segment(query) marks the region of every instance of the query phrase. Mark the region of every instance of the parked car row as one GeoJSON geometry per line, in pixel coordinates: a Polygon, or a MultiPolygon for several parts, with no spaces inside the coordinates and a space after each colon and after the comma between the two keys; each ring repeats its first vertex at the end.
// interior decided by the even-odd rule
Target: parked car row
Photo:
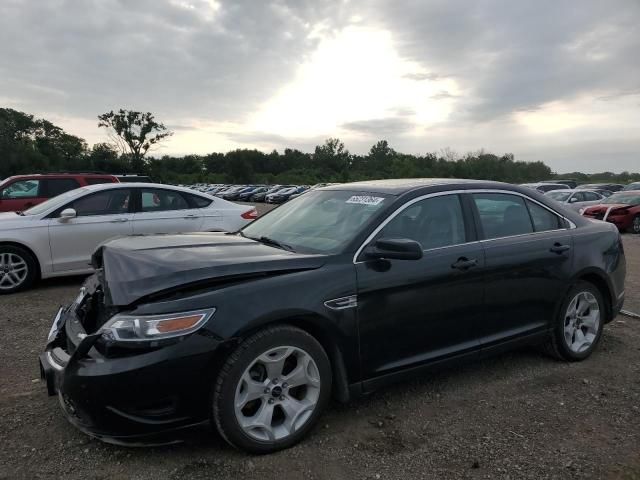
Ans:
{"type": "Polygon", "coordinates": [[[327,183],[320,183],[312,186],[302,185],[240,185],[218,184],[197,184],[189,186],[189,188],[222,198],[226,200],[259,203],[271,203],[278,204],[283,203],[306,192],[306,191],[333,184],[327,183]]]}
{"type": "Polygon", "coordinates": [[[640,182],[636,182],[625,185],[613,183],[603,183],[581,184],[574,180],[563,180],[559,179],[554,181],[549,180],[522,184],[520,185],[537,190],[542,193],[557,190],[566,190],[581,189],[595,191],[606,197],[611,195],[613,193],[624,190],[640,190],[640,182]]]}
{"type": "MultiPolygon", "coordinates": [[[[637,185],[636,190],[626,188],[614,193],[608,190],[588,189],[584,185],[574,189],[559,189],[546,192],[545,196],[587,217],[599,220],[607,221],[616,225],[620,231],[640,234],[640,183],[628,185],[632,188],[637,185]]],[[[606,186],[610,188],[612,184],[591,184],[595,187],[606,186]]]]}

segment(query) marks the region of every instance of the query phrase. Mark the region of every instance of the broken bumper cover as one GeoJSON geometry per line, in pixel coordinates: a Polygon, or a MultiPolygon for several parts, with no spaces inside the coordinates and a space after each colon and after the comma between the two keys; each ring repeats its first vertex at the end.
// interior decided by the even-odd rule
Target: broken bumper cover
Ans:
{"type": "Polygon", "coordinates": [[[110,443],[134,445],[152,445],[174,443],[181,440],[179,432],[208,421],[210,387],[212,383],[212,362],[218,341],[210,336],[196,333],[175,343],[157,348],[125,353],[116,357],[106,357],[96,348],[100,334],[86,335],[76,314],[76,303],[60,310],[56,320],[58,329],[52,339],[51,335],[45,350],[39,357],[41,376],[46,382],[49,395],[57,395],[61,406],[69,421],[86,434],[110,443]]]}

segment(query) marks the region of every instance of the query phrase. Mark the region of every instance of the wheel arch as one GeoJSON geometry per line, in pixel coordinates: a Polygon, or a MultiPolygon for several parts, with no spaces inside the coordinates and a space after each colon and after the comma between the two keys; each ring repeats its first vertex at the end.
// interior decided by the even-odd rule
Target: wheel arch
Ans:
{"type": "Polygon", "coordinates": [[[579,273],[576,277],[576,281],[585,281],[595,286],[600,292],[606,303],[606,313],[605,324],[613,320],[613,307],[615,300],[613,297],[613,290],[609,284],[605,274],[597,269],[589,269],[579,273]]]}
{"type": "Polygon", "coordinates": [[[33,249],[21,242],[9,241],[0,240],[0,247],[5,246],[11,246],[23,249],[29,253],[35,262],[36,266],[36,278],[39,279],[42,277],[42,268],[41,261],[33,249]]]}
{"type": "Polygon", "coordinates": [[[334,399],[342,403],[347,403],[350,399],[349,377],[342,350],[336,337],[339,333],[334,329],[327,329],[328,321],[319,314],[294,314],[289,316],[283,315],[278,317],[266,319],[258,324],[254,323],[249,327],[240,331],[226,342],[225,351],[233,350],[242,340],[263,329],[279,325],[288,325],[301,329],[318,341],[327,354],[331,365],[333,381],[332,390],[332,395],[334,399]]]}

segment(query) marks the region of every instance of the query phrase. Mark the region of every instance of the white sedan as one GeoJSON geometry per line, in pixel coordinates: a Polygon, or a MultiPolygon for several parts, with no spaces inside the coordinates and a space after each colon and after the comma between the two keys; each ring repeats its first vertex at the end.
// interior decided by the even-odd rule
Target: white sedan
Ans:
{"type": "Polygon", "coordinates": [[[126,235],[166,233],[224,231],[236,231],[257,217],[255,208],[236,204],[185,188],[156,184],[121,183],[92,185],[67,192],[23,212],[0,213],[0,293],[10,293],[30,287],[36,279],[91,273],[90,259],[92,254],[99,245],[110,238],[126,235]]]}
{"type": "Polygon", "coordinates": [[[594,205],[601,203],[605,198],[604,196],[597,192],[589,190],[579,189],[571,189],[567,190],[556,190],[547,192],[545,195],[560,203],[565,204],[565,206],[581,213],[585,208],[594,205]]]}

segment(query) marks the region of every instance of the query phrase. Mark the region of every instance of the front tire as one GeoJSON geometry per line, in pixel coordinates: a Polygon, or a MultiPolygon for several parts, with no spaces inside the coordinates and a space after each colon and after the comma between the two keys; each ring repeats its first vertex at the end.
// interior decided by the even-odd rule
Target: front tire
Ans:
{"type": "Polygon", "coordinates": [[[222,437],[233,446],[253,453],[264,454],[290,447],[300,441],[314,425],[330,398],[332,378],[331,365],[326,353],[317,340],[306,332],[293,326],[282,325],[266,328],[245,339],[227,359],[216,380],[213,395],[212,420],[222,437]]]}
{"type": "Polygon", "coordinates": [[[558,359],[568,361],[581,361],[590,356],[599,342],[602,334],[606,311],[606,304],[601,293],[592,283],[580,281],[570,289],[562,305],[546,347],[547,352],[558,359]]]}
{"type": "Polygon", "coordinates": [[[37,263],[31,254],[23,248],[11,245],[0,245],[0,294],[11,294],[29,288],[35,281],[37,277],[37,263]]]}

